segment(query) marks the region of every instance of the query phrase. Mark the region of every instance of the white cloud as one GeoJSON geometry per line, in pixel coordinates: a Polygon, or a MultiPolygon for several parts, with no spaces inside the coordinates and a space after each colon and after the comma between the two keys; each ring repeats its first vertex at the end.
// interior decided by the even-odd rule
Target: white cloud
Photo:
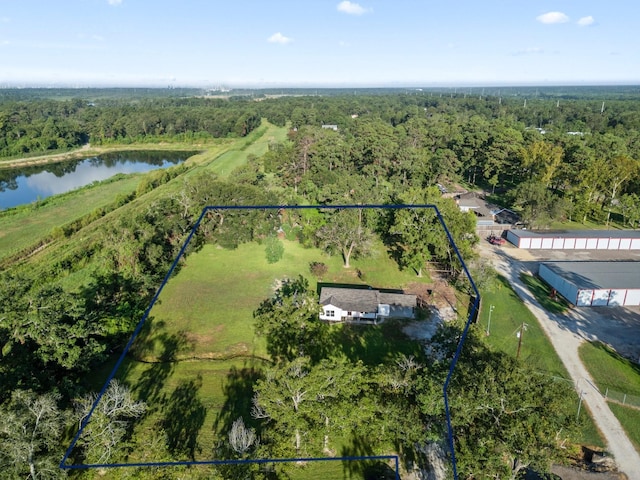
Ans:
{"type": "Polygon", "coordinates": [[[293,39],[285,36],[283,35],[279,32],[277,32],[267,39],[269,43],[287,44],[293,41],[293,39]]]}
{"type": "Polygon", "coordinates": [[[552,11],[541,15],[535,18],[540,22],[546,24],[550,24],[565,23],[569,21],[569,17],[565,14],[561,12],[552,11]]]}
{"type": "Polygon", "coordinates": [[[109,5],[116,6],[121,4],[122,2],[122,0],[107,0],[109,5]]]}
{"type": "Polygon", "coordinates": [[[523,55],[527,55],[540,54],[544,53],[544,49],[537,47],[531,47],[513,52],[513,55],[518,56],[523,55]]]}
{"type": "Polygon", "coordinates": [[[369,10],[363,7],[357,3],[348,1],[349,0],[344,0],[337,5],[337,10],[344,13],[354,15],[361,15],[368,12],[369,10]]]}
{"type": "Polygon", "coordinates": [[[576,22],[580,26],[589,26],[595,23],[595,20],[593,16],[586,16],[581,18],[576,22]]]}

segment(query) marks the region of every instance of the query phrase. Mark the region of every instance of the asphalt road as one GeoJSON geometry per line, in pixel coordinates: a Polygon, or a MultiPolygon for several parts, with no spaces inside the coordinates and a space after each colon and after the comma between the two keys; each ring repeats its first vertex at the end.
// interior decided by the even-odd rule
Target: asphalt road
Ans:
{"type": "MultiPolygon", "coordinates": [[[[594,383],[579,357],[578,348],[583,341],[598,339],[610,344],[616,348],[626,348],[633,355],[636,351],[640,352],[640,313],[633,310],[621,308],[577,308],[561,315],[551,314],[542,308],[534,297],[519,279],[520,272],[524,270],[536,273],[538,262],[545,260],[581,260],[598,259],[605,260],[610,258],[602,258],[602,251],[596,259],[587,252],[577,252],[525,251],[510,246],[500,247],[495,246],[481,240],[480,250],[482,256],[490,259],[497,271],[507,279],[525,304],[538,319],[574,382],[578,394],[582,396],[583,402],[590,410],[598,427],[605,438],[608,452],[613,455],[620,471],[625,473],[630,480],[640,480],[640,455],[629,440],[616,417],[614,416],[602,394],[595,388],[594,383]]],[[[637,260],[638,252],[633,252],[624,259],[637,260]]]]}

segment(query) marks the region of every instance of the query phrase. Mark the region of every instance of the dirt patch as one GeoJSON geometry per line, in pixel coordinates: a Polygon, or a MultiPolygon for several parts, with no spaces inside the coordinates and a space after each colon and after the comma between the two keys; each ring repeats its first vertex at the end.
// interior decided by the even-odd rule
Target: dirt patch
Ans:
{"type": "Polygon", "coordinates": [[[446,282],[442,280],[437,280],[428,284],[416,282],[408,285],[403,291],[408,294],[413,294],[417,296],[418,306],[424,308],[428,308],[432,306],[437,310],[442,310],[447,308],[451,308],[455,305],[457,301],[454,288],[446,282]]]}
{"type": "Polygon", "coordinates": [[[402,330],[407,336],[415,340],[422,341],[428,341],[434,336],[439,326],[444,322],[455,319],[457,316],[456,312],[452,308],[448,306],[441,308],[433,306],[429,307],[430,313],[429,318],[425,320],[409,322],[405,324],[402,330]]]}
{"type": "Polygon", "coordinates": [[[554,474],[559,476],[563,480],[627,480],[628,478],[625,474],[616,472],[591,472],[580,469],[579,468],[554,465],[551,470],[554,474]]]}

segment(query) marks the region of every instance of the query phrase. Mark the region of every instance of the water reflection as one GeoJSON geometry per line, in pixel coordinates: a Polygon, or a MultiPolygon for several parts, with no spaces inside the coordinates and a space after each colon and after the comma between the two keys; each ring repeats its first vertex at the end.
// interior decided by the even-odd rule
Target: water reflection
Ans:
{"type": "Polygon", "coordinates": [[[164,168],[181,163],[195,152],[167,152],[132,151],[112,153],[78,160],[43,165],[39,165],[16,169],[0,169],[0,210],[28,203],[54,195],[62,193],[99,181],[105,180],[119,173],[126,174],[149,171],[160,168],[164,168]]]}

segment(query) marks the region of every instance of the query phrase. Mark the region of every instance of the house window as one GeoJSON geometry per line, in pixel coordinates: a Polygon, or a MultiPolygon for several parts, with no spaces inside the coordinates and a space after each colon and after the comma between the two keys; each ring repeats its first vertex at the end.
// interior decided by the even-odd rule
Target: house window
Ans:
{"type": "Polygon", "coordinates": [[[326,316],[331,317],[335,317],[335,311],[333,310],[327,310],[326,312],[326,316]]]}

